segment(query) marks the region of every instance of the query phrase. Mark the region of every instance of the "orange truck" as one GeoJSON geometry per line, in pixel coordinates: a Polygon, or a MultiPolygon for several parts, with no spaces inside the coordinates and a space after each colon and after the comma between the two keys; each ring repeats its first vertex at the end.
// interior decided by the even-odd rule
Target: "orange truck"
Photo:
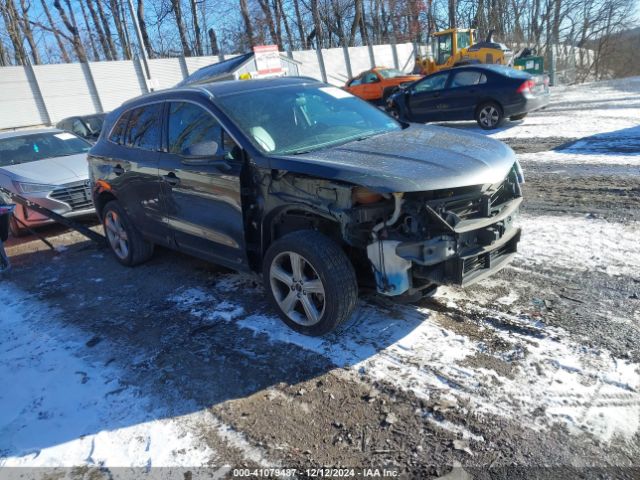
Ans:
{"type": "Polygon", "coordinates": [[[346,83],[344,89],[347,91],[367,101],[385,101],[388,96],[401,84],[416,81],[422,76],[406,74],[396,69],[384,67],[376,67],[361,73],[346,83]]]}

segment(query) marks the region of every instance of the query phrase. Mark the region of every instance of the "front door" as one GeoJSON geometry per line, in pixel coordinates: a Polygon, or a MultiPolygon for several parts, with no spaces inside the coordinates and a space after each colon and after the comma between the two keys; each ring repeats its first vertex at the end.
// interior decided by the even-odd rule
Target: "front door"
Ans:
{"type": "Polygon", "coordinates": [[[247,265],[241,198],[240,172],[242,164],[236,149],[232,148],[232,141],[212,114],[202,106],[188,102],[173,101],[168,103],[166,151],[160,154],[159,171],[162,187],[162,195],[165,211],[165,220],[173,234],[178,247],[198,256],[235,268],[241,269],[247,265]]]}
{"type": "Polygon", "coordinates": [[[449,72],[434,74],[425,78],[411,88],[408,93],[407,104],[410,120],[416,122],[443,121],[449,119],[449,111],[450,93],[446,88],[449,72]]]}

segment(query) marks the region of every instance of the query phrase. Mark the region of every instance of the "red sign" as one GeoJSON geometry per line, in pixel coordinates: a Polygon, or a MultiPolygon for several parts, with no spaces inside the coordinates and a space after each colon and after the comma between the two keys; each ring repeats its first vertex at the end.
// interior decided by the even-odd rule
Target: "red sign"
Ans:
{"type": "Polygon", "coordinates": [[[277,45],[266,45],[262,46],[255,46],[253,48],[258,75],[270,75],[283,73],[281,60],[277,45]]]}

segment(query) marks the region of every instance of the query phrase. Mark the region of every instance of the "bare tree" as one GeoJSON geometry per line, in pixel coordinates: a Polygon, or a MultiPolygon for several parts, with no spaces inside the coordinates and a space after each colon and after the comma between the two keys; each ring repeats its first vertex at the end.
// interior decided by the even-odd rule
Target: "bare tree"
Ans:
{"type": "Polygon", "coordinates": [[[29,10],[30,6],[24,0],[20,0],[22,15],[20,19],[22,24],[22,28],[25,37],[29,45],[31,51],[31,55],[33,59],[33,63],[37,65],[41,63],[38,47],[35,42],[29,19],[29,10]]]}
{"type": "Polygon", "coordinates": [[[60,51],[60,55],[64,62],[69,63],[71,60],[68,53],[66,48],[62,40],[63,37],[60,31],[57,27],[52,17],[49,9],[45,1],[46,0],[41,0],[42,7],[45,14],[47,18],[49,27],[44,29],[49,31],[53,34],[57,44],[60,51]]]}
{"type": "Polygon", "coordinates": [[[175,19],[178,30],[180,41],[182,48],[182,52],[184,56],[191,56],[191,53],[187,39],[184,23],[181,6],[180,0],[171,0],[171,5],[172,9],[175,19]]]}
{"type": "Polygon", "coordinates": [[[253,28],[250,14],[248,9],[247,0],[239,0],[241,13],[246,29],[247,36],[248,38],[249,44],[252,48],[255,44],[255,40],[253,28]]]}
{"type": "MultiPolygon", "coordinates": [[[[121,15],[119,0],[110,0],[110,7],[112,16],[116,29],[123,55],[124,59],[130,60],[132,57],[130,46],[128,40],[127,42],[126,29],[123,18],[121,15]]],[[[100,4],[100,0],[97,0],[98,4],[100,4]]]]}
{"type": "Polygon", "coordinates": [[[113,56],[100,21],[93,3],[93,0],[86,0],[87,6],[92,19],[95,30],[98,36],[98,39],[105,57],[108,60],[113,60],[113,56]]]}
{"type": "Polygon", "coordinates": [[[145,49],[149,58],[153,58],[153,51],[149,37],[145,17],[144,4],[144,0],[138,0],[137,5],[137,16],[140,29],[145,49]]]}
{"type": "Polygon", "coordinates": [[[203,51],[201,37],[201,32],[198,18],[198,14],[196,0],[190,0],[192,19],[193,27],[194,31],[195,49],[195,54],[199,56],[203,55],[203,51]]]}
{"type": "Polygon", "coordinates": [[[77,28],[69,18],[64,8],[59,0],[54,0],[53,5],[57,10],[62,21],[71,36],[70,40],[71,40],[74,51],[79,61],[83,63],[87,63],[87,56],[77,28]]]}
{"type": "Polygon", "coordinates": [[[28,60],[27,54],[22,41],[22,33],[18,15],[13,0],[5,0],[5,4],[0,6],[8,35],[13,47],[15,60],[18,65],[24,65],[28,60]]]}
{"type": "Polygon", "coordinates": [[[87,16],[84,3],[80,1],[81,10],[84,21],[87,34],[93,55],[95,61],[99,61],[100,59],[99,55],[94,38],[92,34],[91,28],[89,24],[88,16],[87,16]]]}

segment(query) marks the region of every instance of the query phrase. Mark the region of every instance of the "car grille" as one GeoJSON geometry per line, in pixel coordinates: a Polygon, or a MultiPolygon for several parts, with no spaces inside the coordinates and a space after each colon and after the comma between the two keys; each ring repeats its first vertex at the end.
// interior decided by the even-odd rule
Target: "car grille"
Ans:
{"type": "Polygon", "coordinates": [[[72,211],[83,210],[88,209],[92,207],[91,191],[89,185],[84,182],[76,182],[55,190],[48,196],[51,198],[60,201],[69,205],[72,211]]]}
{"type": "Polygon", "coordinates": [[[491,268],[491,264],[506,255],[515,252],[514,243],[510,242],[503,246],[490,252],[473,257],[465,259],[463,265],[463,275],[467,275],[478,270],[491,268]]]}

